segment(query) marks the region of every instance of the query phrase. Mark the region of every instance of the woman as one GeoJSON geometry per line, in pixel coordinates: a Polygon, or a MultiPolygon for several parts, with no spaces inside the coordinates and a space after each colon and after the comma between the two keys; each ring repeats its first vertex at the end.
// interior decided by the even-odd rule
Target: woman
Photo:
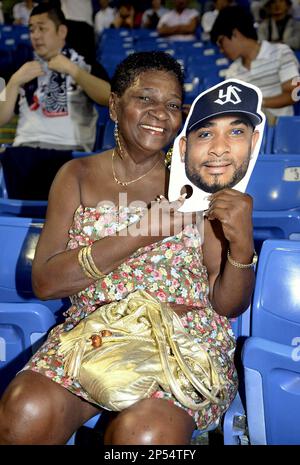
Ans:
{"type": "MultiPolygon", "coordinates": [[[[110,116],[116,123],[116,148],[94,156],[74,160],[64,165],[54,181],[50,194],[46,223],[37,247],[33,268],[33,283],[36,295],[43,299],[71,296],[73,305],[64,324],[55,328],[44,345],[12,382],[4,394],[0,408],[0,444],[64,444],[75,430],[100,410],[80,385],[66,376],[62,360],[57,351],[60,333],[72,328],[83,318],[105,303],[122,299],[137,289],[144,289],[160,301],[168,301],[181,319],[187,331],[207,342],[219,355],[227,382],[229,404],[236,392],[236,375],[232,359],[234,342],[226,315],[235,315],[247,308],[253,288],[252,275],[226,264],[221,250],[228,244],[220,227],[211,225],[214,221],[205,221],[204,267],[202,261],[201,236],[196,226],[190,223],[182,232],[183,214],[177,212],[185,197],[172,203],[173,213],[169,215],[169,203],[165,198],[168,187],[168,171],[165,167],[163,150],[175,136],[181,124],[182,85],[183,81],[180,66],[172,57],[161,52],[144,52],[131,55],[119,65],[112,81],[112,91],[110,99],[110,116]],[[93,266],[103,277],[97,280],[87,277],[78,252],[90,243],[93,266]],[[164,230],[161,221],[153,234],[151,222],[159,207],[170,222],[170,229],[164,230]],[[237,289],[232,293],[232,279],[237,289]],[[213,310],[208,297],[219,313],[213,310]],[[133,201],[139,201],[139,206],[134,206],[133,201]]],[[[105,433],[105,444],[189,444],[194,428],[202,428],[219,419],[223,412],[217,405],[210,405],[198,413],[185,408],[170,394],[158,389],[153,395],[114,415],[105,433]]],[[[225,216],[235,250],[242,246],[240,257],[247,261],[247,250],[243,253],[243,242],[251,233],[251,213],[248,196],[237,194],[238,201],[225,216]],[[237,229],[243,239],[238,238],[237,229]]],[[[218,212],[218,198],[211,204],[210,219],[224,215],[218,212]]]]}

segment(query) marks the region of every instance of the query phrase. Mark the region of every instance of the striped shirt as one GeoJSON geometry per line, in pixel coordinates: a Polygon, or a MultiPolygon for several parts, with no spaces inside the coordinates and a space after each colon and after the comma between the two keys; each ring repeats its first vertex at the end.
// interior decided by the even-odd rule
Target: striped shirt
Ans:
{"type": "MultiPolygon", "coordinates": [[[[264,97],[271,97],[276,96],[282,93],[282,89],[281,85],[286,82],[299,75],[299,64],[297,58],[288,45],[276,43],[271,43],[263,40],[257,57],[251,63],[250,69],[245,68],[242,63],[242,59],[240,58],[234,61],[226,72],[226,78],[235,78],[243,80],[260,88],[264,97]]],[[[276,116],[285,115],[294,115],[293,105],[280,108],[268,108],[268,111],[276,116]]]]}

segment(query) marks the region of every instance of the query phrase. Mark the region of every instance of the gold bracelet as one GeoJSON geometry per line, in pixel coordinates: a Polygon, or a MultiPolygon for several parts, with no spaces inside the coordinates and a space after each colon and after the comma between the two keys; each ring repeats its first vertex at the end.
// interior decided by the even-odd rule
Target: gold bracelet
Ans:
{"type": "Polygon", "coordinates": [[[258,257],[255,251],[254,252],[252,262],[248,264],[243,264],[238,262],[233,259],[230,255],[229,249],[228,248],[227,254],[227,258],[230,264],[235,267],[241,269],[250,268],[256,265],[258,258],[258,257]]]}
{"type": "Polygon", "coordinates": [[[84,266],[85,268],[95,281],[96,280],[98,279],[98,276],[94,271],[90,264],[88,257],[88,247],[90,246],[84,246],[82,255],[84,266]]]}
{"type": "Polygon", "coordinates": [[[85,247],[83,248],[81,248],[78,253],[78,261],[81,268],[86,277],[88,277],[90,279],[95,279],[93,275],[89,272],[85,265],[85,263],[83,257],[85,247]]]}
{"type": "Polygon", "coordinates": [[[92,255],[92,245],[89,245],[86,249],[86,258],[88,262],[89,266],[97,279],[99,279],[106,275],[105,274],[99,270],[94,261],[92,255]]]}

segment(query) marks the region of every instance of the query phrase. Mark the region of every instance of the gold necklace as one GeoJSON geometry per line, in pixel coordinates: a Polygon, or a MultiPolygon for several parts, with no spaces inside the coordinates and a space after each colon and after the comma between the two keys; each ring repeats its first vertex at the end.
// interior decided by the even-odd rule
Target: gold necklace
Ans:
{"type": "Polygon", "coordinates": [[[115,148],[112,153],[112,170],[114,181],[118,184],[123,186],[124,187],[128,186],[128,185],[138,181],[143,178],[147,175],[158,165],[161,160],[160,158],[156,163],[155,163],[153,167],[144,174],[135,179],[128,181],[120,181],[116,176],[113,160],[114,160],[115,152],[115,148]]]}

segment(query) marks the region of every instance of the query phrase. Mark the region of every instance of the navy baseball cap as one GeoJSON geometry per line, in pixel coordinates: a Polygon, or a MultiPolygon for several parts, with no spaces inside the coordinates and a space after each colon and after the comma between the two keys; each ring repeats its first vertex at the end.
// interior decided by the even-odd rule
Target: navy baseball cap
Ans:
{"type": "Polygon", "coordinates": [[[202,94],[195,103],[187,125],[186,131],[187,135],[191,131],[197,129],[198,125],[205,120],[227,114],[238,113],[244,115],[249,119],[254,127],[262,122],[262,117],[258,112],[258,107],[259,101],[258,94],[254,88],[242,83],[241,81],[229,79],[221,83],[210,90],[202,94]]]}

